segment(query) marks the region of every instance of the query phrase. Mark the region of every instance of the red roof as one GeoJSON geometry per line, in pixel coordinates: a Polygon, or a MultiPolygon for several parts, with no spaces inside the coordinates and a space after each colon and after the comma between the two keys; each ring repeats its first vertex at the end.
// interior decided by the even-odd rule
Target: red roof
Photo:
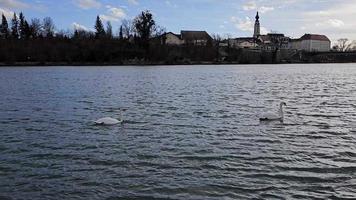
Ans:
{"type": "Polygon", "coordinates": [[[327,41],[331,42],[330,41],[328,37],[324,35],[310,34],[306,34],[304,35],[299,39],[304,40],[316,40],[323,41],[327,41]]]}

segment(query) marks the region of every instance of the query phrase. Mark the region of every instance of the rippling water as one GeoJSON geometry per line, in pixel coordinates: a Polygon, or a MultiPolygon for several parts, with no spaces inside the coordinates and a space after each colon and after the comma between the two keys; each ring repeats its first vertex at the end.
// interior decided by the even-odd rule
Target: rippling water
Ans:
{"type": "Polygon", "coordinates": [[[195,66],[129,67],[54,67],[0,68],[0,199],[115,199],[119,198],[154,199],[236,199],[252,198],[265,199],[351,198],[356,196],[356,64],[331,64],[329,65],[195,66]],[[284,100],[288,105],[285,110],[285,122],[259,123],[258,116],[261,112],[277,109],[277,105],[284,100]],[[118,116],[121,111],[125,121],[122,125],[110,127],[93,126],[92,121],[105,116],[118,116]]]}

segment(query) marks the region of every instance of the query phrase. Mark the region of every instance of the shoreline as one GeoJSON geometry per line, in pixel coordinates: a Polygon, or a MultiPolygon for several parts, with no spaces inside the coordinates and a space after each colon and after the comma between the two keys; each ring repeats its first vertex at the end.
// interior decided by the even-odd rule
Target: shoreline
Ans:
{"type": "Polygon", "coordinates": [[[103,66],[173,66],[196,65],[278,65],[301,64],[351,64],[356,62],[290,62],[268,63],[250,63],[228,62],[216,62],[202,61],[204,62],[199,62],[179,63],[181,62],[174,63],[156,62],[134,63],[129,63],[102,62],[104,63],[98,62],[80,62],[76,63],[68,62],[18,62],[8,63],[0,62],[0,67],[39,67],[43,66],[43,67],[66,66],[98,66],[96,67],[103,66]]]}

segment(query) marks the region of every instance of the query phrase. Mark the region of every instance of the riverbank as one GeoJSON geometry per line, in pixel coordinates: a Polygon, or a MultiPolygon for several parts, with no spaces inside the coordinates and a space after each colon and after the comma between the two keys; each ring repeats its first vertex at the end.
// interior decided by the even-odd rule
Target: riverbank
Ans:
{"type": "Polygon", "coordinates": [[[73,62],[57,61],[59,62],[51,61],[38,61],[6,62],[0,62],[0,67],[13,66],[141,66],[164,65],[233,65],[244,64],[242,65],[251,64],[297,64],[328,63],[356,63],[356,52],[309,52],[285,50],[271,51],[258,51],[246,49],[239,49],[241,50],[224,52],[219,55],[219,60],[206,60],[202,61],[198,60],[193,60],[183,57],[176,57],[173,59],[167,58],[160,61],[155,61],[140,59],[134,59],[118,61],[102,62],[104,61],[88,62],[73,62]]]}

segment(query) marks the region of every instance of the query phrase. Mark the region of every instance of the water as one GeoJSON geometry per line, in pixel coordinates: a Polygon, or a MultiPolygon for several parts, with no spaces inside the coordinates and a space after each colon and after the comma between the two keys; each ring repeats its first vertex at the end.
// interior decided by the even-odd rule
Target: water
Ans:
{"type": "Polygon", "coordinates": [[[329,64],[331,65],[198,66],[127,67],[32,67],[0,68],[0,199],[115,199],[119,198],[154,199],[237,199],[253,198],[264,199],[326,199],[351,198],[356,196],[356,64],[329,64]],[[285,122],[259,123],[258,114],[271,110],[277,112],[277,105],[284,100],[288,105],[285,110],[285,122]],[[122,125],[110,127],[93,126],[92,121],[105,116],[118,117],[121,111],[125,121],[122,125]]]}

